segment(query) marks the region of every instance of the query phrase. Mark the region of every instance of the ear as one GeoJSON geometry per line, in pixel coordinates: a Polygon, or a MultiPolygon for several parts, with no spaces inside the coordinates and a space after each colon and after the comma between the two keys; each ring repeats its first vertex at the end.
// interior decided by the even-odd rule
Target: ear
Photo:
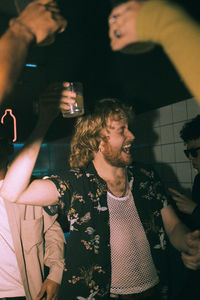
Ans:
{"type": "Polygon", "coordinates": [[[99,144],[98,151],[98,152],[102,152],[102,151],[104,147],[104,143],[105,143],[104,139],[101,139],[99,144]]]}

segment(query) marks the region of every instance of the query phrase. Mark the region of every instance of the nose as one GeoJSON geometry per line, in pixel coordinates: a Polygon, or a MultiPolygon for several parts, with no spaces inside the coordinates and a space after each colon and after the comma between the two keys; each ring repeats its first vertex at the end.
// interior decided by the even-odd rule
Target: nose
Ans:
{"type": "Polygon", "coordinates": [[[128,128],[127,130],[127,135],[129,138],[130,139],[133,141],[135,140],[135,136],[128,128]]]}

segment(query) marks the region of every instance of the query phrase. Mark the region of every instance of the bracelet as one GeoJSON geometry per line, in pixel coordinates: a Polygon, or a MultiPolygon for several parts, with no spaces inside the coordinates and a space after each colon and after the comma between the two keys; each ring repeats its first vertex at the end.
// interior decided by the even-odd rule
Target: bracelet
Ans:
{"type": "Polygon", "coordinates": [[[32,42],[35,43],[36,41],[36,36],[28,26],[20,21],[20,20],[16,18],[17,19],[13,19],[13,24],[12,22],[11,26],[15,24],[16,23],[20,24],[21,26],[25,28],[26,32],[28,32],[32,37],[32,42]]]}

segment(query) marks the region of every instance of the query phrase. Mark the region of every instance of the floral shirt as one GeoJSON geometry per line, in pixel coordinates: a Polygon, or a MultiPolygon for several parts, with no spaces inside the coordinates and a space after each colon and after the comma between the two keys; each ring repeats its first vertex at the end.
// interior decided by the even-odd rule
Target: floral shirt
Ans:
{"type": "MultiPolygon", "coordinates": [[[[50,178],[56,185],[59,193],[59,203],[58,207],[59,219],[64,231],[69,231],[66,250],[66,264],[63,278],[62,291],[67,297],[68,300],[81,299],[107,299],[110,290],[111,274],[110,241],[109,214],[107,202],[107,185],[98,175],[92,163],[91,162],[85,170],[75,169],[68,170],[65,175],[61,177],[52,175],[50,178]]],[[[150,245],[153,260],[159,275],[161,283],[166,274],[165,263],[165,256],[166,240],[160,211],[167,203],[167,199],[162,185],[158,177],[152,169],[142,164],[135,163],[128,168],[128,174],[129,180],[134,179],[132,190],[136,207],[150,245]]]]}

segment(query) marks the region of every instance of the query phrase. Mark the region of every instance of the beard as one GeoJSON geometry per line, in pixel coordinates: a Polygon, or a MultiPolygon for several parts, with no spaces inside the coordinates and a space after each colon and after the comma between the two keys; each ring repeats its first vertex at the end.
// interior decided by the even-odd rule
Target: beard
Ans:
{"type": "Polygon", "coordinates": [[[132,160],[132,155],[128,154],[130,155],[126,154],[123,150],[117,150],[113,149],[110,145],[107,144],[107,146],[105,146],[103,151],[102,153],[105,160],[108,163],[112,166],[117,167],[124,167],[128,166],[132,163],[133,159],[132,160]]]}

